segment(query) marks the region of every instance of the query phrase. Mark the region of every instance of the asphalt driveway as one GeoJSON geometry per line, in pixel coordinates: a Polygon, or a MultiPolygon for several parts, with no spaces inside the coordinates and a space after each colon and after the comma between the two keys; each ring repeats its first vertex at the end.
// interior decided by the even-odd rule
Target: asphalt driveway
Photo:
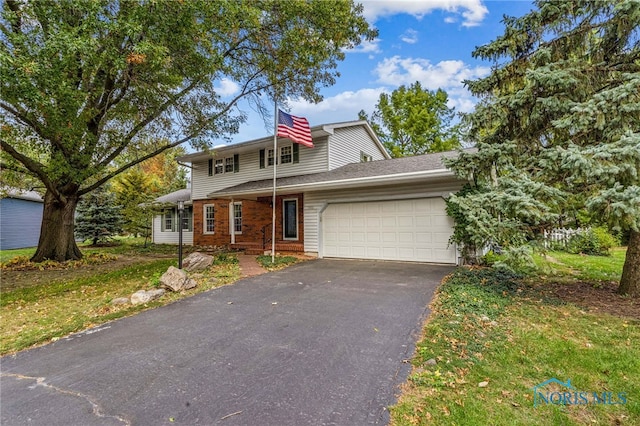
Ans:
{"type": "Polygon", "coordinates": [[[348,425],[387,424],[387,406],[394,403],[400,385],[406,378],[410,365],[403,361],[410,357],[435,288],[452,267],[422,264],[320,259],[299,264],[284,270],[248,279],[65,338],[51,344],[1,359],[0,425],[25,425],[348,425]]]}

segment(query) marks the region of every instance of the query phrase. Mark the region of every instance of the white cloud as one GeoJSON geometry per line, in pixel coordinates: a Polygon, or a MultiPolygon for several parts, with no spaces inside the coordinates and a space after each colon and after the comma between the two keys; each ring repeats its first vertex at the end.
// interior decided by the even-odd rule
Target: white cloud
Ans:
{"type": "Polygon", "coordinates": [[[233,95],[239,92],[240,88],[238,84],[231,80],[227,78],[223,78],[215,88],[217,93],[221,96],[224,97],[233,95]]]}
{"type": "Polygon", "coordinates": [[[444,89],[458,87],[462,87],[462,81],[466,79],[472,79],[482,77],[486,75],[490,72],[490,68],[486,67],[471,67],[460,60],[452,60],[442,61],[434,65],[429,60],[421,58],[401,58],[400,55],[385,59],[377,65],[374,72],[378,77],[378,82],[388,85],[392,85],[396,86],[412,84],[416,81],[420,81],[423,86],[431,91],[440,88],[444,89]]]}
{"type": "MultiPolygon", "coordinates": [[[[370,22],[374,22],[379,18],[403,13],[411,15],[419,19],[435,10],[443,10],[455,14],[462,15],[463,21],[462,25],[466,27],[476,26],[480,24],[488,13],[488,9],[484,5],[481,0],[431,0],[427,1],[407,0],[368,0],[362,2],[364,9],[364,15],[370,22]]],[[[449,17],[444,22],[450,23],[449,17]]]]}
{"type": "Polygon", "coordinates": [[[381,93],[389,91],[384,87],[366,88],[355,91],[346,91],[330,97],[325,97],[324,100],[317,104],[313,104],[303,100],[289,100],[288,103],[294,115],[303,116],[309,119],[310,125],[314,125],[326,123],[350,121],[357,120],[359,111],[364,109],[368,114],[373,111],[381,93]]]}
{"type": "Polygon", "coordinates": [[[400,37],[403,42],[410,44],[415,44],[418,40],[418,32],[415,30],[411,29],[407,29],[404,34],[400,37]]]}
{"type": "Polygon", "coordinates": [[[377,38],[371,41],[363,40],[361,44],[356,47],[352,49],[347,49],[346,52],[349,53],[381,53],[380,44],[381,40],[377,38]]]}
{"type": "Polygon", "coordinates": [[[421,83],[422,87],[429,90],[443,89],[449,94],[449,105],[455,107],[458,112],[468,112],[472,110],[475,104],[475,100],[464,86],[462,81],[477,79],[490,74],[490,68],[481,66],[473,67],[460,60],[448,60],[432,64],[429,60],[421,58],[403,58],[395,56],[384,60],[379,63],[374,71],[378,78],[379,83],[389,86],[411,85],[417,81],[421,83]]]}

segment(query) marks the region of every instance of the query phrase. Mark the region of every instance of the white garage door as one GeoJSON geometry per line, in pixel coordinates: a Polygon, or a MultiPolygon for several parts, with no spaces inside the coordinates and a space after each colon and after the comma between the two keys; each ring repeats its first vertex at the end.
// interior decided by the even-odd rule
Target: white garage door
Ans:
{"type": "Polygon", "coordinates": [[[322,257],[332,257],[411,261],[442,263],[456,263],[456,249],[447,243],[452,233],[453,220],[445,214],[445,201],[441,198],[425,198],[421,199],[330,204],[322,214],[322,257]]]}

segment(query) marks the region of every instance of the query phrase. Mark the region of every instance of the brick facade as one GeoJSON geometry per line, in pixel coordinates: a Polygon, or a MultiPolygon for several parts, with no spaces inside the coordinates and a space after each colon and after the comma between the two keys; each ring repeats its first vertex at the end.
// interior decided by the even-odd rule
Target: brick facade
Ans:
{"type": "MultiPolygon", "coordinates": [[[[201,246],[231,246],[230,223],[230,199],[210,199],[208,200],[193,200],[193,235],[194,245],[201,246]],[[204,205],[214,205],[214,233],[204,233],[204,209],[204,205]]],[[[234,247],[239,248],[267,249],[271,248],[272,197],[260,197],[256,200],[233,200],[242,203],[242,234],[236,234],[234,247]],[[266,232],[267,247],[263,246],[266,232]]],[[[277,196],[276,207],[276,249],[284,251],[304,251],[304,215],[303,194],[286,194],[277,196]],[[298,199],[298,241],[283,240],[283,203],[284,199],[298,199]]]]}

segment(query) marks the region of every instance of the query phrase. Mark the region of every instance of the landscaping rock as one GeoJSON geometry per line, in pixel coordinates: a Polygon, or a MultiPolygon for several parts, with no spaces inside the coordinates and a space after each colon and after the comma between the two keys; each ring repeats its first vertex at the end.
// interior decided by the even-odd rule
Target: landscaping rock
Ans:
{"type": "Polygon", "coordinates": [[[437,361],[436,360],[432,358],[432,359],[427,360],[425,363],[425,365],[436,365],[437,363],[437,361]]]}
{"type": "Polygon", "coordinates": [[[183,268],[190,272],[201,271],[205,270],[210,267],[213,263],[214,257],[210,255],[198,252],[194,252],[187,256],[183,261],[183,268]]]}
{"type": "Polygon", "coordinates": [[[187,276],[186,272],[177,268],[170,266],[166,272],[160,277],[160,284],[162,287],[172,291],[177,292],[193,288],[197,285],[196,281],[195,281],[187,276]]]}
{"type": "Polygon", "coordinates": [[[159,298],[165,293],[165,289],[156,289],[147,291],[143,290],[139,290],[132,295],[130,299],[132,304],[135,305],[147,303],[151,301],[159,298]]]}
{"type": "Polygon", "coordinates": [[[123,297],[119,297],[121,298],[116,298],[111,301],[111,304],[114,305],[124,305],[129,303],[129,298],[123,297]]]}

